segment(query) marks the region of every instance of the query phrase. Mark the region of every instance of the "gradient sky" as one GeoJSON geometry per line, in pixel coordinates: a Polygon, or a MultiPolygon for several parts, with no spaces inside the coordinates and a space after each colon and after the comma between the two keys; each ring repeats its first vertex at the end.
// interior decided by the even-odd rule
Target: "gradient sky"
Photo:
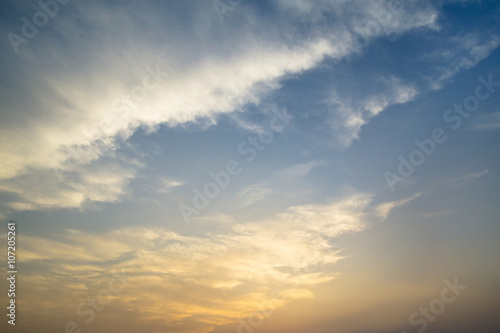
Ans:
{"type": "MultiPolygon", "coordinates": [[[[500,333],[500,241],[500,189],[500,2],[492,1],[215,0],[143,1],[7,1],[1,3],[0,96],[0,206],[2,259],[5,263],[7,220],[18,222],[17,326],[9,325],[2,311],[1,332],[138,332],[221,333],[229,332],[296,333],[427,332],[500,333]],[[467,286],[451,303],[441,301],[453,282],[467,286]],[[428,320],[418,310],[433,305],[439,314],[428,320]]],[[[8,304],[6,281],[0,287],[2,309],[8,304]]]]}

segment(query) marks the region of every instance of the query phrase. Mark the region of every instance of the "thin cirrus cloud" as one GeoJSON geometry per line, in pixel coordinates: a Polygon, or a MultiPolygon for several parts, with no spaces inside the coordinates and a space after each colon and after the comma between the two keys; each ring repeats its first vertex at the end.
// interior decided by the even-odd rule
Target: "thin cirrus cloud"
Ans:
{"type": "Polygon", "coordinates": [[[461,186],[469,183],[485,176],[491,172],[487,169],[485,169],[478,171],[464,174],[460,174],[456,176],[452,177],[448,177],[441,180],[437,182],[436,183],[437,186],[461,186]]]}
{"type": "Polygon", "coordinates": [[[421,196],[421,193],[418,193],[410,197],[391,202],[386,202],[382,203],[375,207],[375,211],[376,215],[377,215],[384,220],[389,216],[392,210],[400,206],[407,204],[417,198],[421,196]]]}
{"type": "Polygon", "coordinates": [[[470,129],[476,131],[494,131],[500,129],[500,111],[490,113],[486,114],[480,116],[476,123],[470,126],[470,129]]]}
{"type": "Polygon", "coordinates": [[[489,56],[500,44],[500,36],[494,32],[484,32],[480,35],[473,33],[469,33],[462,35],[453,37],[442,46],[435,51],[431,52],[423,57],[425,59],[431,59],[435,62],[433,66],[435,70],[437,77],[429,78],[431,89],[435,90],[443,88],[445,82],[456,74],[463,70],[469,69],[473,67],[480,61],[489,56]]]}
{"type": "Polygon", "coordinates": [[[417,96],[418,92],[414,85],[401,82],[402,81],[394,76],[389,78],[384,78],[380,80],[385,87],[384,91],[379,93],[375,93],[359,101],[350,96],[339,96],[337,92],[333,91],[332,95],[326,102],[331,109],[331,115],[328,121],[336,136],[341,145],[346,147],[350,145],[354,140],[358,139],[363,125],[367,124],[373,117],[384,111],[387,107],[398,104],[403,104],[412,100],[417,96]]]}
{"type": "Polygon", "coordinates": [[[16,177],[12,179],[3,180],[0,184],[0,190],[10,194],[12,198],[6,204],[3,209],[24,211],[44,209],[71,208],[82,208],[93,202],[120,202],[126,194],[129,183],[136,176],[136,169],[124,166],[115,162],[99,165],[93,164],[57,174],[52,170],[41,170],[28,174],[23,177],[16,177]],[[60,177],[65,177],[62,182],[60,177]]]}
{"type": "Polygon", "coordinates": [[[244,208],[264,199],[270,195],[274,192],[269,188],[262,184],[257,184],[255,185],[251,185],[247,186],[244,190],[239,193],[238,195],[241,199],[244,208]]]}
{"type": "Polygon", "coordinates": [[[238,193],[238,199],[241,203],[242,207],[247,207],[261,201],[274,195],[279,196],[279,195],[296,196],[305,194],[310,192],[310,186],[305,180],[312,170],[322,165],[322,162],[318,161],[310,161],[312,162],[301,163],[293,165],[277,171],[264,181],[257,184],[250,184],[238,193]]]}
{"type": "Polygon", "coordinates": [[[181,186],[185,184],[185,182],[181,180],[167,178],[163,178],[160,182],[160,185],[157,191],[161,193],[167,193],[174,189],[175,188],[181,186]]]}
{"type": "Polygon", "coordinates": [[[446,82],[458,73],[471,68],[490,55],[500,45],[500,37],[495,33],[491,32],[482,36],[472,33],[455,36],[445,41],[434,50],[430,52],[423,50],[424,55],[416,57],[421,61],[428,64],[428,69],[421,79],[414,82],[408,82],[394,75],[386,75],[375,79],[375,90],[360,98],[356,91],[342,92],[338,89],[333,89],[330,93],[330,97],[325,100],[326,105],[330,108],[328,123],[333,130],[334,134],[340,145],[346,147],[351,145],[353,141],[358,140],[363,126],[369,123],[371,119],[390,107],[395,105],[407,103],[417,99],[421,94],[431,90],[438,90],[443,88],[446,82]]]}

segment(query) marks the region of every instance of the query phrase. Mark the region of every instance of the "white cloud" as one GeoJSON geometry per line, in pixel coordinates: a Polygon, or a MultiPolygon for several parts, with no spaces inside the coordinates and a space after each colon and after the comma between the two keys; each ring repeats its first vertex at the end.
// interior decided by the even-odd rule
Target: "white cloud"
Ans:
{"type": "Polygon", "coordinates": [[[234,218],[234,217],[224,214],[216,214],[214,215],[205,215],[197,216],[192,218],[193,221],[210,222],[218,223],[223,224],[231,224],[236,222],[234,218]]]}
{"type": "Polygon", "coordinates": [[[463,36],[454,37],[450,39],[451,45],[435,51],[431,52],[426,58],[443,61],[447,61],[437,68],[440,73],[439,77],[431,80],[431,88],[435,90],[443,88],[445,82],[460,71],[472,68],[477,65],[480,61],[488,57],[500,44],[500,37],[496,34],[484,33],[480,36],[475,33],[470,33],[463,36]]]}
{"type": "Polygon", "coordinates": [[[306,176],[314,169],[322,165],[322,162],[318,161],[312,161],[310,162],[302,163],[291,166],[279,171],[276,176],[276,178],[281,178],[287,180],[298,180],[306,176]]]}
{"type": "Polygon", "coordinates": [[[264,199],[273,193],[271,189],[267,187],[263,184],[258,184],[254,185],[249,185],[238,194],[238,196],[242,202],[244,208],[264,199]]]}
{"type": "Polygon", "coordinates": [[[486,169],[485,169],[480,171],[476,172],[469,173],[444,179],[438,182],[438,185],[453,186],[462,186],[472,181],[474,181],[488,174],[490,170],[486,169]]]}
{"type": "MultiPolygon", "coordinates": [[[[12,84],[1,92],[4,121],[1,125],[0,178],[4,180],[3,190],[18,193],[26,201],[11,207],[73,207],[93,198],[105,201],[104,196],[73,192],[70,200],[58,200],[48,203],[28,202],[31,196],[22,184],[33,175],[51,169],[73,172],[90,163],[98,162],[119,149],[117,142],[127,139],[140,127],[153,132],[161,125],[176,126],[203,120],[209,125],[215,123],[217,115],[231,112],[249,103],[258,103],[265,94],[278,88],[281,80],[313,68],[327,57],[339,59],[360,49],[354,29],[374,20],[371,10],[385,7],[385,1],[361,5],[362,12],[355,14],[341,2],[318,1],[312,5],[297,0],[293,4],[280,2],[287,9],[279,13],[280,22],[257,16],[250,8],[241,12],[244,24],[222,26],[211,4],[186,3],[188,18],[206,15],[201,23],[179,20],[176,6],[155,7],[152,3],[130,3],[119,8],[103,3],[71,3],[78,16],[58,14],[58,21],[44,28],[47,33],[38,35],[36,42],[23,47],[19,55],[9,54],[13,65],[6,73],[6,79],[12,84]],[[334,12],[343,19],[327,28],[322,22],[311,26],[309,33],[301,34],[294,28],[301,15],[289,15],[288,9],[296,13],[313,12],[334,12]],[[166,72],[155,76],[158,86],[147,91],[143,101],[130,103],[131,110],[117,114],[113,110],[124,95],[140,92],[139,88],[143,87],[151,71],[166,72]],[[202,40],[197,35],[202,29],[204,33],[202,40]],[[85,152],[70,152],[78,147],[85,152]],[[73,158],[75,165],[66,163],[73,158]]],[[[368,38],[403,33],[416,27],[433,26],[436,10],[427,5],[419,9],[411,6],[393,13],[382,29],[368,38]]],[[[359,124],[353,124],[351,137],[356,137],[359,124]]],[[[117,198],[117,190],[113,189],[112,202],[117,198]]],[[[58,198],[67,195],[61,188],[58,198]]],[[[92,187],[99,190],[98,183],[92,187]]]]}
{"type": "Polygon", "coordinates": [[[495,112],[485,114],[481,114],[479,119],[476,124],[475,124],[470,127],[472,130],[481,131],[492,131],[500,129],[500,110],[495,112]]]}
{"type": "Polygon", "coordinates": [[[325,235],[329,237],[334,237],[347,232],[362,231],[365,227],[364,221],[365,217],[364,207],[365,209],[372,200],[371,195],[360,193],[355,193],[343,200],[338,201],[331,204],[322,206],[312,205],[306,205],[293,207],[287,212],[280,215],[282,219],[301,224],[305,228],[325,235]]]}
{"type": "Polygon", "coordinates": [[[395,77],[388,77],[380,80],[385,89],[383,92],[370,95],[361,100],[357,100],[350,97],[340,97],[337,92],[333,92],[327,103],[331,108],[331,116],[329,123],[338,139],[343,146],[349,146],[354,140],[358,139],[362,126],[368,123],[370,119],[382,112],[387,108],[393,105],[406,103],[413,100],[417,96],[418,92],[416,88],[411,84],[402,82],[401,80],[395,77]]]}
{"type": "Polygon", "coordinates": [[[173,188],[181,186],[185,184],[185,182],[184,181],[168,178],[162,178],[160,181],[160,185],[157,191],[161,193],[166,193],[170,192],[173,188]]]}
{"type": "Polygon", "coordinates": [[[395,201],[382,203],[378,205],[375,207],[375,211],[376,215],[377,215],[384,220],[388,217],[393,209],[406,204],[412,201],[417,198],[422,194],[418,193],[410,197],[395,201]]]}
{"type": "Polygon", "coordinates": [[[410,101],[414,99],[418,92],[414,86],[410,84],[403,84],[399,78],[391,77],[383,81],[387,81],[388,89],[386,93],[378,95],[371,96],[366,99],[362,104],[363,110],[369,111],[371,115],[376,115],[383,111],[388,107],[392,105],[399,104],[403,104],[410,101]]]}
{"type": "Polygon", "coordinates": [[[65,171],[60,171],[47,169],[43,170],[35,170],[25,175],[0,181],[0,190],[15,197],[3,207],[6,211],[19,210],[30,210],[49,209],[65,207],[70,208],[80,208],[84,205],[93,202],[120,202],[128,192],[128,185],[135,176],[136,170],[130,167],[124,167],[114,162],[100,165],[92,164],[65,171]]]}

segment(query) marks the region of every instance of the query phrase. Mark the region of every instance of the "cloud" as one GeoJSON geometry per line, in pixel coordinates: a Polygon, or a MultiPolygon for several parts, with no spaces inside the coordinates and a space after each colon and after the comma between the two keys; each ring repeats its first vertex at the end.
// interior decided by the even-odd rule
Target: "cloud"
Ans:
{"type": "Polygon", "coordinates": [[[5,180],[0,180],[0,190],[9,195],[12,199],[2,204],[2,209],[6,211],[19,210],[23,211],[28,210],[63,208],[81,208],[85,205],[94,202],[119,202],[129,193],[128,185],[135,176],[137,170],[132,167],[125,167],[115,161],[98,165],[94,163],[65,171],[52,170],[48,169],[36,170],[24,175],[5,180]]]}
{"type": "Polygon", "coordinates": [[[170,192],[173,188],[181,186],[185,184],[185,182],[180,180],[173,179],[167,178],[162,178],[160,182],[160,186],[157,191],[161,193],[166,193],[170,192]]]}
{"type": "Polygon", "coordinates": [[[236,222],[234,217],[224,214],[216,214],[214,215],[203,215],[195,217],[192,218],[193,221],[212,222],[224,224],[231,224],[236,222]]]}
{"type": "Polygon", "coordinates": [[[302,163],[291,166],[279,171],[276,176],[276,178],[280,178],[286,180],[297,180],[303,178],[308,175],[311,171],[321,165],[323,163],[319,161],[312,161],[310,162],[302,163]]]}
{"type": "MultiPolygon", "coordinates": [[[[60,304],[51,311],[64,311],[73,309],[91,293],[104,285],[109,278],[109,270],[123,271],[134,280],[114,301],[114,310],[121,314],[128,307],[133,306],[140,314],[140,321],[151,324],[156,319],[160,320],[159,325],[165,329],[181,324],[187,327],[194,324],[200,331],[214,327],[215,323],[222,324],[236,323],[238,318],[262,309],[262,304],[273,304],[277,309],[293,299],[314,297],[309,287],[334,279],[337,274],[329,267],[343,257],[329,240],[342,234],[362,231],[365,227],[365,210],[371,199],[367,194],[355,193],[344,198],[322,205],[308,205],[291,207],[273,218],[241,224],[223,224],[222,232],[193,236],[186,236],[159,228],[134,227],[97,234],[75,230],[67,230],[50,238],[26,235],[24,239],[26,245],[21,248],[19,258],[25,269],[24,275],[27,281],[36,281],[37,290],[26,290],[34,312],[43,299],[44,285],[53,295],[52,304],[60,304]]],[[[101,312],[104,317],[112,311],[101,312]]]]}
{"type": "Polygon", "coordinates": [[[385,220],[390,214],[393,209],[406,204],[412,201],[417,198],[422,194],[418,193],[410,197],[395,201],[382,203],[376,206],[375,208],[375,212],[381,219],[385,220]]]}
{"type": "Polygon", "coordinates": [[[321,233],[329,237],[335,237],[343,233],[363,230],[365,227],[364,221],[365,217],[365,212],[360,207],[366,207],[371,201],[371,195],[356,193],[345,199],[331,204],[322,206],[310,205],[303,205],[290,208],[288,212],[282,213],[281,218],[302,224],[307,228],[316,232],[321,233]]]}
{"type": "Polygon", "coordinates": [[[384,80],[389,88],[385,94],[375,95],[368,97],[363,103],[362,108],[367,111],[372,115],[376,115],[382,112],[388,107],[392,105],[399,104],[403,104],[408,102],[414,99],[418,92],[414,86],[410,84],[403,84],[400,79],[395,77],[391,77],[384,80]]]}
{"type": "MultiPolygon", "coordinates": [[[[139,8],[137,19],[146,25],[146,30],[137,30],[133,25],[127,25],[119,19],[133,17],[126,7],[108,12],[106,5],[97,9],[95,4],[73,4],[96,25],[83,31],[76,39],[72,38],[80,22],[72,17],[60,17],[68,28],[60,33],[67,38],[64,46],[53,44],[54,40],[40,36],[40,44],[31,43],[21,56],[25,56],[23,65],[8,73],[11,86],[2,93],[5,120],[2,124],[1,139],[2,144],[0,178],[9,181],[4,183],[3,190],[17,192],[27,199],[31,196],[21,184],[38,172],[65,169],[70,172],[102,159],[118,149],[118,140],[127,140],[140,126],[153,131],[161,124],[173,126],[208,118],[213,118],[218,114],[231,112],[244,104],[256,102],[262,93],[274,87],[276,81],[291,73],[298,73],[313,67],[326,56],[338,54],[336,46],[322,39],[299,42],[290,49],[281,43],[256,42],[243,35],[236,40],[221,43],[227,46],[234,44],[234,50],[222,57],[209,51],[204,58],[187,63],[183,54],[165,54],[172,49],[168,44],[146,45],[152,38],[142,39],[145,32],[166,30],[155,21],[147,21],[140,15],[146,13],[145,8],[139,8]],[[81,54],[75,57],[66,50],[80,50],[85,43],[88,56],[81,54]],[[130,43],[118,44],[114,40],[125,33],[130,43]],[[117,28],[110,28],[102,35],[93,33],[112,26],[114,21],[117,28]],[[31,92],[24,98],[12,88],[31,92]],[[27,55],[35,52],[39,55],[32,58],[27,55]],[[156,88],[144,89],[146,83],[156,88]],[[134,94],[141,97],[130,102],[134,94]],[[128,57],[117,56],[124,52],[128,57]]],[[[75,207],[87,197],[83,193],[67,202],[44,204],[37,202],[27,203],[33,207],[75,207]]],[[[182,43],[175,48],[188,52],[195,46],[182,43]]],[[[13,205],[21,209],[23,205],[13,205]]],[[[62,191],[59,196],[67,195],[62,191]]]]}
{"type": "Polygon", "coordinates": [[[424,214],[420,215],[420,217],[425,218],[433,218],[439,216],[447,215],[452,213],[456,211],[454,210],[442,210],[444,211],[431,212],[424,214]]]}
{"type": "Polygon", "coordinates": [[[253,184],[248,186],[239,193],[239,198],[243,203],[243,207],[247,207],[256,202],[264,199],[269,196],[273,195],[273,199],[281,197],[296,197],[311,193],[311,184],[306,180],[311,171],[323,164],[323,161],[315,160],[309,162],[295,164],[284,168],[277,171],[268,178],[258,184],[253,184]]]}
{"type": "MultiPolygon", "coordinates": [[[[51,23],[17,54],[6,48],[1,55],[13,65],[6,70],[0,96],[3,100],[0,139],[0,179],[6,180],[2,188],[6,191],[18,193],[27,202],[31,197],[23,183],[37,174],[60,170],[75,172],[92,163],[107,165],[100,162],[120,149],[120,142],[126,141],[140,128],[150,133],[162,126],[180,126],[190,123],[203,122],[207,127],[216,124],[218,115],[231,113],[249,104],[258,105],[264,96],[278,89],[285,78],[316,68],[325,58],[338,59],[361,50],[360,39],[370,40],[383,36],[401,34],[416,28],[434,26],[437,10],[431,6],[406,6],[388,13],[387,1],[359,2],[360,12],[354,12],[352,3],[320,1],[310,3],[300,1],[288,2],[278,1],[275,10],[279,21],[258,14],[258,9],[248,4],[238,12],[242,22],[224,20],[222,25],[211,3],[186,3],[183,9],[170,3],[137,3],[126,0],[126,5],[118,7],[106,2],[94,3],[72,2],[51,23]],[[306,18],[313,22],[304,32],[297,31],[296,24],[306,18]],[[372,22],[378,22],[381,28],[368,34],[362,31],[372,22]],[[330,14],[337,16],[339,21],[327,20],[330,14]],[[372,13],[386,15],[384,21],[372,13]]],[[[105,199],[105,195],[72,193],[72,199],[43,203],[36,201],[11,206],[17,209],[79,207],[83,202],[94,199],[115,201],[118,195],[105,199]]],[[[362,123],[367,121],[355,112],[354,116],[347,116],[346,144],[356,137],[362,123]]],[[[372,112],[386,103],[383,99],[371,102],[369,107],[372,112]]],[[[65,196],[64,186],[51,186],[48,191],[62,190],[55,197],[65,196]]],[[[26,15],[29,8],[15,6],[19,17],[26,15]]],[[[121,181],[122,186],[131,179],[128,175],[121,181]]],[[[388,103],[398,103],[395,96],[388,103]]],[[[18,27],[13,25],[11,29],[16,32],[18,27]]]]}
{"type": "Polygon", "coordinates": [[[417,89],[411,84],[402,82],[401,79],[394,77],[386,77],[379,80],[385,89],[381,92],[372,94],[360,100],[354,98],[350,96],[339,96],[337,92],[333,91],[327,102],[331,110],[331,116],[328,122],[342,146],[347,147],[355,140],[359,138],[362,126],[368,123],[370,119],[384,111],[387,108],[393,105],[406,103],[414,99],[418,93],[417,89]]]}
{"type": "Polygon", "coordinates": [[[500,111],[490,113],[486,114],[481,114],[479,119],[478,122],[470,127],[472,130],[479,131],[492,131],[500,129],[500,111]]]}
{"type": "Polygon", "coordinates": [[[480,34],[473,32],[459,36],[453,36],[448,40],[424,57],[433,61],[433,66],[437,72],[438,77],[430,80],[431,89],[435,90],[442,89],[446,81],[461,71],[472,68],[478,64],[482,60],[488,57],[500,44],[500,37],[497,33],[483,32],[480,34]]]}
{"type": "MultiPolygon", "coordinates": [[[[478,32],[474,31],[466,34],[452,35],[448,37],[440,37],[437,42],[432,40],[427,42],[434,47],[422,49],[424,55],[420,57],[418,63],[413,62],[414,59],[408,59],[408,66],[422,66],[423,61],[429,74],[424,75],[424,81],[415,80],[411,83],[393,74],[387,74],[392,71],[388,68],[373,85],[376,90],[364,91],[361,95],[356,91],[361,89],[356,85],[352,91],[344,92],[341,86],[332,91],[326,101],[331,110],[331,117],[327,121],[333,131],[336,138],[342,146],[346,147],[359,137],[362,127],[369,123],[371,119],[391,106],[406,103],[415,99],[424,91],[442,89],[447,81],[458,73],[476,66],[480,61],[488,57],[500,44],[500,38],[496,32],[478,32]]],[[[436,9],[424,6],[419,14],[421,22],[425,22],[424,17],[428,17],[429,21],[422,25],[429,29],[441,30],[436,22],[437,16],[436,9]]],[[[367,79],[364,75],[357,84],[368,87],[367,79]]],[[[388,32],[389,25],[383,25],[382,31],[388,32]]],[[[366,36],[359,32],[360,25],[355,29],[361,37],[366,36]]],[[[411,8],[404,8],[405,13],[411,12],[411,8]]],[[[377,18],[381,13],[373,15],[377,18]]],[[[368,36],[373,37],[373,32],[368,36]]],[[[403,28],[399,24],[398,29],[403,28]]],[[[414,17],[407,19],[414,20],[414,17]]],[[[418,25],[415,21],[414,26],[418,25]]]]}
{"type": "Polygon", "coordinates": [[[485,169],[480,171],[461,175],[445,179],[442,180],[438,182],[438,185],[453,186],[462,186],[472,181],[474,181],[488,174],[490,170],[486,169],[485,169]]]}
{"type": "Polygon", "coordinates": [[[273,193],[271,189],[262,184],[258,184],[254,185],[249,185],[238,194],[238,196],[243,202],[243,207],[249,206],[259,201],[264,199],[273,193]]]}

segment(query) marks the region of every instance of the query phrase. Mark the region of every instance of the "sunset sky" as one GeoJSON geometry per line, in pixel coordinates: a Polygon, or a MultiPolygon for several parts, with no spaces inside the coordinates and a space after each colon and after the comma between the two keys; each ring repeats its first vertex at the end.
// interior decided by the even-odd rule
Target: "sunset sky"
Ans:
{"type": "Polygon", "coordinates": [[[17,325],[7,324],[8,282],[1,282],[2,332],[255,333],[435,333],[500,333],[500,57],[500,1],[460,0],[422,1],[400,0],[228,0],[102,1],[60,0],[20,1],[9,0],[1,2],[0,97],[0,205],[2,266],[7,277],[7,221],[17,221],[17,325]]]}

